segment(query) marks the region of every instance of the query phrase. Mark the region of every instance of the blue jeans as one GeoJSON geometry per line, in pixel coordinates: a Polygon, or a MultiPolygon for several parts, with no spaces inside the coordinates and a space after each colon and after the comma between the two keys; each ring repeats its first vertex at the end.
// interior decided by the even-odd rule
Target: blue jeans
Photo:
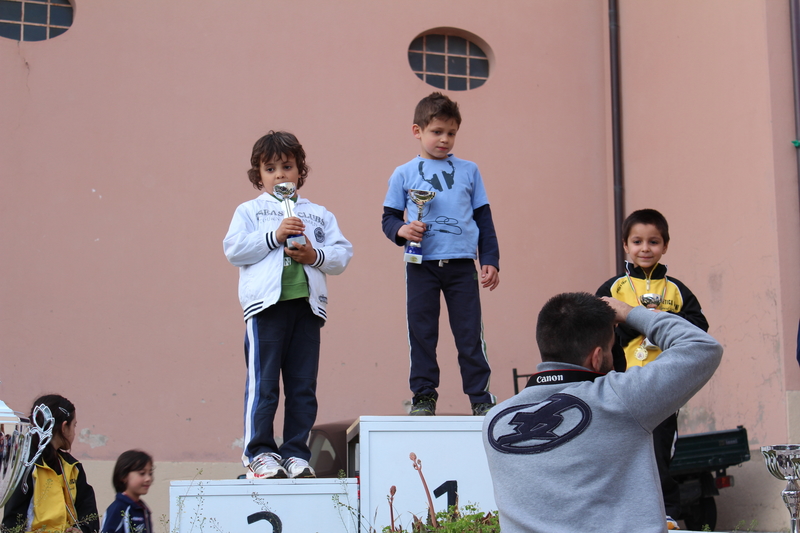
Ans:
{"type": "Polygon", "coordinates": [[[305,298],[279,302],[248,319],[246,324],[245,351],[247,366],[244,419],[245,425],[243,463],[248,465],[256,455],[267,452],[279,453],[283,458],[296,457],[308,460],[312,456],[306,442],[316,418],[317,409],[316,388],[319,362],[320,330],[325,321],[314,314],[305,298]],[[274,439],[273,423],[279,400],[281,376],[284,389],[284,409],[283,442],[279,448],[274,439]]]}

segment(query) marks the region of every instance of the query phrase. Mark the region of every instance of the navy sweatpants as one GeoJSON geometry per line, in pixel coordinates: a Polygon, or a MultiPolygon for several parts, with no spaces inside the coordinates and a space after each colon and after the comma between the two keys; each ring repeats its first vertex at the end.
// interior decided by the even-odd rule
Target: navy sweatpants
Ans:
{"type": "Polygon", "coordinates": [[[306,299],[296,299],[276,303],[246,321],[245,352],[247,364],[247,378],[245,394],[243,463],[246,467],[256,455],[267,452],[279,453],[283,458],[296,457],[308,460],[311,456],[306,442],[316,418],[317,408],[316,390],[320,345],[320,331],[325,321],[313,313],[306,299]],[[284,411],[283,444],[278,448],[274,438],[273,423],[279,400],[281,377],[284,389],[284,411]]]}
{"type": "Polygon", "coordinates": [[[448,312],[449,321],[457,349],[464,393],[468,395],[471,403],[495,403],[495,398],[489,391],[490,369],[486,355],[481,314],[478,277],[474,261],[470,259],[456,259],[440,265],[439,261],[424,261],[420,264],[406,264],[406,285],[407,319],[410,349],[410,387],[415,399],[421,396],[432,395],[435,399],[441,377],[436,355],[439,333],[440,295],[443,293],[448,312]]]}

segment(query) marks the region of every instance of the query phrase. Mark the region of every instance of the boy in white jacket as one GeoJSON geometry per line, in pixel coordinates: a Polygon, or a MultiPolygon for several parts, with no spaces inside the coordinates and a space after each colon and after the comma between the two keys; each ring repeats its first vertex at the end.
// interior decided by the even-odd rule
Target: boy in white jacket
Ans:
{"type": "Polygon", "coordinates": [[[326,274],[341,274],[352,257],[352,244],[341,234],[335,216],[323,207],[296,195],[292,198],[295,216],[285,219],[283,203],[272,194],[275,185],[290,182],[300,190],[308,174],[304,150],[293,133],[271,131],[254,144],[248,176],[254,187],[265,192],[237,208],[223,243],[226,258],[240,270],[239,295],[246,323],[245,350],[248,371],[245,395],[245,422],[243,464],[249,467],[249,476],[257,478],[315,477],[314,471],[308,464],[311,454],[306,443],[317,413],[316,387],[320,342],[320,329],[325,324],[327,299],[326,274]],[[274,439],[273,422],[279,399],[281,373],[283,377],[285,401],[283,443],[279,448],[274,439]],[[306,245],[285,246],[288,237],[303,234],[306,245]]]}

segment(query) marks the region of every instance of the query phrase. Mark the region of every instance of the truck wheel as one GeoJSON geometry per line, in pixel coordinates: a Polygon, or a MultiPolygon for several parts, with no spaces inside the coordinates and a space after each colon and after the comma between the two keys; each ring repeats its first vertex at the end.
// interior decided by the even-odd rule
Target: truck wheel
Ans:
{"type": "Polygon", "coordinates": [[[691,530],[701,531],[706,524],[712,532],[716,529],[717,513],[715,501],[713,497],[703,497],[695,505],[691,506],[689,510],[683,517],[686,527],[691,530]]]}

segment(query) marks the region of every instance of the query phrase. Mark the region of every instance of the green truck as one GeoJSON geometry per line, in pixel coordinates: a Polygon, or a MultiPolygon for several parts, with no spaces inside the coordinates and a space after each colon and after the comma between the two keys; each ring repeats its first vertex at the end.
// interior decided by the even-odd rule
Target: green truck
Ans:
{"type": "Polygon", "coordinates": [[[688,529],[700,531],[706,524],[712,532],[716,528],[717,515],[714,497],[719,495],[719,489],[734,486],[734,477],[727,474],[727,468],[751,460],[746,428],[739,426],[735,429],[679,436],[676,443],[676,450],[669,470],[673,477],[679,484],[680,488],[682,513],[680,517],[685,523],[688,529]]]}

